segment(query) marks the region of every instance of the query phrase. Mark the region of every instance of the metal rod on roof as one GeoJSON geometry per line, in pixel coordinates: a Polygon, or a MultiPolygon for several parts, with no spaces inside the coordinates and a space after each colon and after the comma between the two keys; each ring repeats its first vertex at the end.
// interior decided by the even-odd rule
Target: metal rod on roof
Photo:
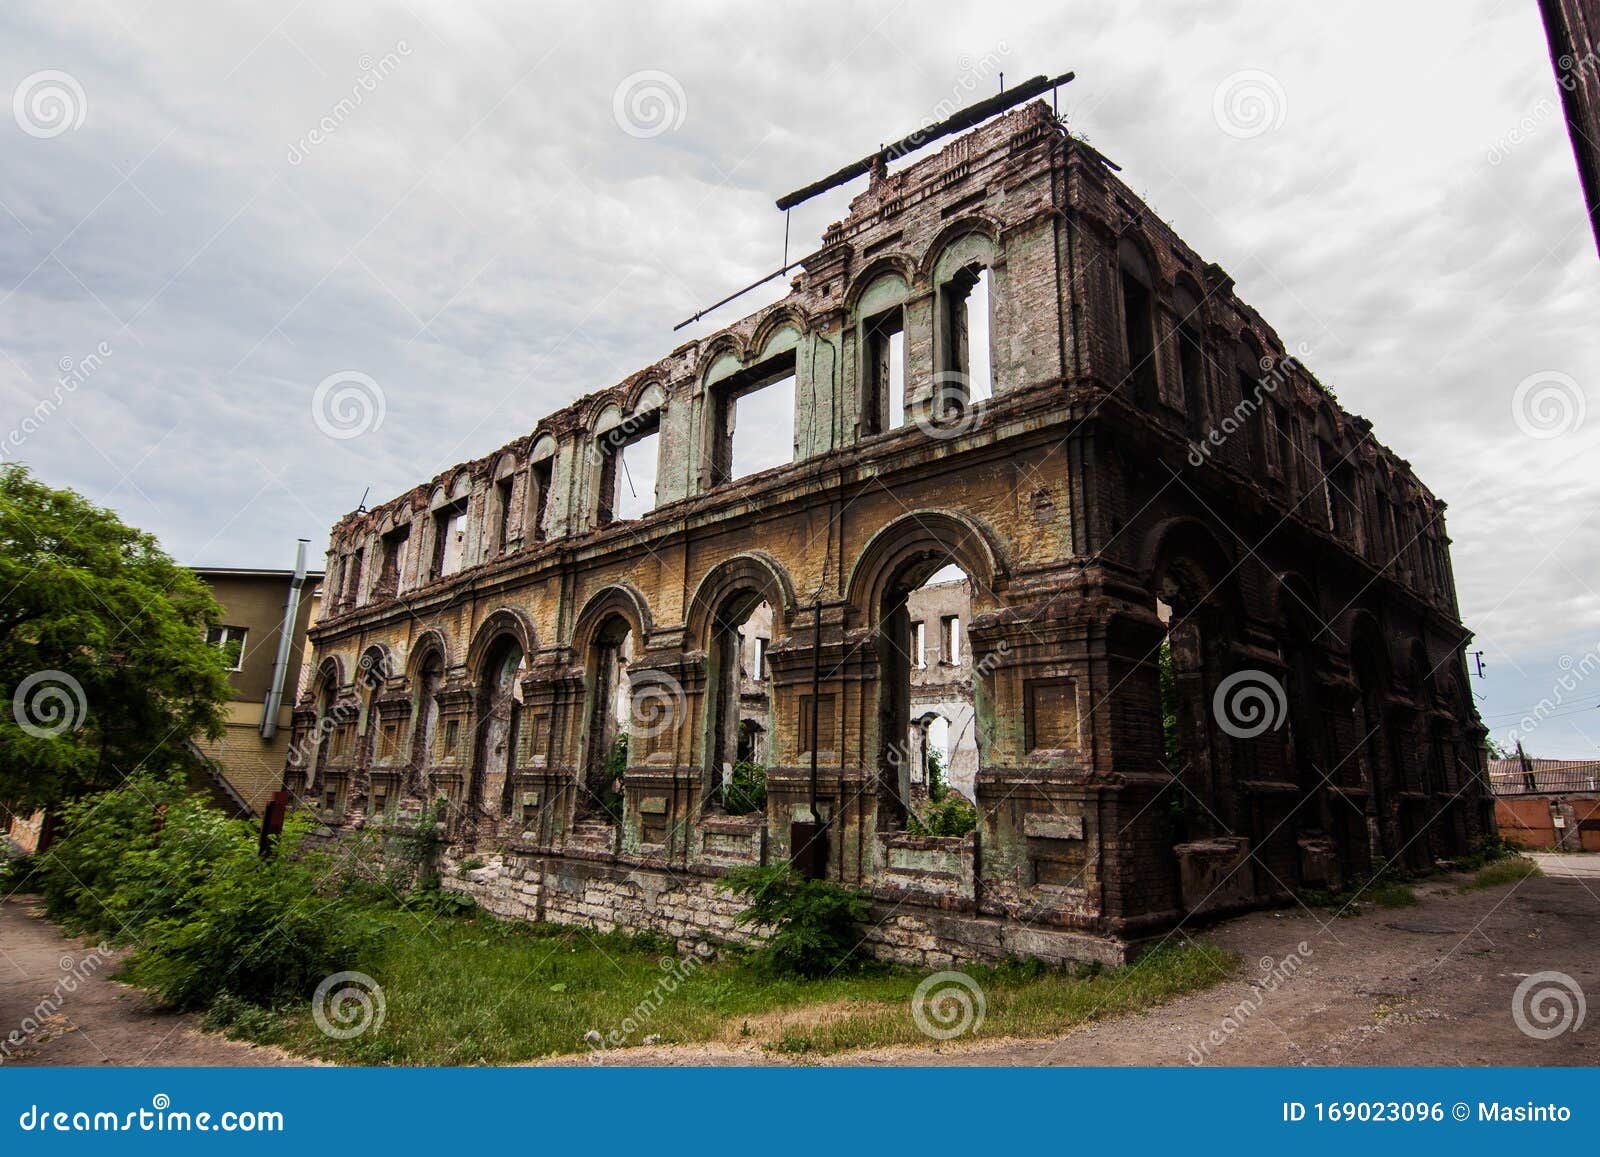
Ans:
{"type": "Polygon", "coordinates": [[[1042,74],[1018,86],[960,110],[945,120],[919,130],[837,171],[829,176],[779,198],[776,203],[777,209],[786,210],[832,188],[871,171],[875,164],[896,159],[952,133],[971,127],[992,116],[1074,79],[1075,73],[1067,72],[1053,79],[1042,74]]]}

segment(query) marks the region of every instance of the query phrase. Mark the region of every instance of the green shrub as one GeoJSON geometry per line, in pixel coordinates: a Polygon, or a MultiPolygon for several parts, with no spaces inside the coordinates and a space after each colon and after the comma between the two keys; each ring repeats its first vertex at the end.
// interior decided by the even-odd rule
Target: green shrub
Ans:
{"type": "Polygon", "coordinates": [[[38,882],[49,914],[75,932],[91,931],[129,940],[138,933],[138,923],[129,924],[129,916],[140,912],[122,896],[115,913],[111,905],[130,862],[139,863],[157,848],[173,809],[182,805],[188,793],[180,772],[134,774],[117,788],[63,803],[59,809],[60,826],[55,843],[37,859],[38,882]]]}
{"type": "Polygon", "coordinates": [[[855,966],[857,950],[861,943],[860,926],[870,915],[862,897],[830,881],[806,879],[787,865],[739,868],[719,882],[719,889],[744,897],[750,904],[738,917],[739,924],[771,930],[758,956],[778,974],[813,978],[825,977],[855,966]]]}
{"type": "Polygon", "coordinates": [[[941,801],[928,804],[921,816],[911,812],[907,818],[907,830],[909,834],[925,836],[963,836],[976,829],[979,817],[977,809],[958,796],[948,796],[941,801]]]}
{"type": "Polygon", "coordinates": [[[729,815],[744,815],[766,810],[766,768],[749,761],[737,761],[733,767],[731,779],[724,792],[724,807],[729,815]]]}
{"type": "Polygon", "coordinates": [[[262,1006],[309,996],[324,976],[350,968],[384,928],[371,914],[340,895],[326,895],[321,886],[332,875],[325,857],[308,851],[303,845],[314,825],[308,816],[291,816],[270,859],[260,859],[254,841],[235,835],[221,857],[211,861],[204,878],[179,899],[174,916],[157,918],[144,926],[141,947],[129,963],[129,978],[149,988],[163,1004],[181,1008],[206,1008],[225,993],[262,1006]]]}

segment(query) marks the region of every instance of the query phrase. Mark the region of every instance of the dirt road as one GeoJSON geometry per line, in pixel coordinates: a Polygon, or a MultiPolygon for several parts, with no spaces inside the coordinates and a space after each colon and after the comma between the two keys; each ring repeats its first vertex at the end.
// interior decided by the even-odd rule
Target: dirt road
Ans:
{"type": "Polygon", "coordinates": [[[197,1017],[154,1012],[139,991],[108,980],[121,953],[104,953],[90,940],[73,941],[35,913],[36,903],[26,896],[0,903],[0,1064],[71,1066],[117,1065],[250,1066],[305,1063],[274,1049],[260,1048],[201,1031],[197,1017]]]}
{"type": "MultiPolygon", "coordinates": [[[[1460,892],[1460,877],[1443,877],[1419,884],[1417,907],[1340,917],[1300,909],[1256,914],[1210,929],[1208,935],[1247,961],[1239,978],[1144,1014],[1108,1019],[1052,1041],[953,1042],[924,1048],[876,1050],[826,1058],[824,1064],[1021,1065],[1394,1065],[1600,1065],[1599,1007],[1580,1028],[1539,1039],[1517,1027],[1512,1001],[1520,983],[1542,973],[1560,973],[1565,979],[1536,978],[1529,983],[1548,997],[1534,1008],[1560,1014],[1558,988],[1575,1010],[1578,991],[1600,999],[1600,856],[1542,856],[1547,876],[1482,891],[1460,892]]],[[[202,1033],[195,1018],[152,1012],[137,992],[105,979],[114,967],[88,944],[73,943],[34,914],[25,898],[0,904],[0,1043],[26,1022],[35,1025],[26,1044],[0,1057],[6,1063],[66,1065],[263,1065],[299,1063],[284,1054],[202,1033]],[[68,975],[76,978],[71,992],[60,991],[68,975]],[[53,997],[60,1007],[38,1013],[53,997]]],[[[784,1063],[759,1049],[718,1045],[643,1047],[605,1054],[607,1063],[670,1065],[784,1063]]],[[[1537,1031],[1541,1022],[1525,1013],[1522,1019],[1537,1031]]]]}

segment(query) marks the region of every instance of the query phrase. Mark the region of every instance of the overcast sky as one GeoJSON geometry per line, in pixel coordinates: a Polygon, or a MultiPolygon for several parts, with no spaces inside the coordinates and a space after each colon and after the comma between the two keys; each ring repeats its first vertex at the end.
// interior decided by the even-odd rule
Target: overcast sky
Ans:
{"type": "MultiPolygon", "coordinates": [[[[140,3],[10,0],[0,12],[0,88],[14,99],[0,136],[0,443],[50,483],[74,487],[156,533],[182,562],[288,567],[300,535],[323,548],[329,526],[370,491],[375,502],[528,431],[538,417],[781,294],[780,286],[679,335],[672,324],[780,263],[784,225],[771,200],[923,123],[939,103],[959,105],[1037,73],[1077,70],[1061,109],[1196,250],[1217,263],[1329,386],[1446,501],[1463,613],[1488,666],[1473,690],[1499,735],[1543,699],[1559,705],[1527,740],[1537,755],[1600,755],[1600,470],[1600,279],[1535,1],[1305,4],[1165,3],[666,5],[445,4],[140,3]],[[349,438],[338,423],[375,424],[349,403],[382,395],[381,425],[349,438]],[[51,396],[61,402],[42,422],[24,421],[51,396]]],[[[807,252],[859,184],[795,211],[793,249],[807,252]]]]}

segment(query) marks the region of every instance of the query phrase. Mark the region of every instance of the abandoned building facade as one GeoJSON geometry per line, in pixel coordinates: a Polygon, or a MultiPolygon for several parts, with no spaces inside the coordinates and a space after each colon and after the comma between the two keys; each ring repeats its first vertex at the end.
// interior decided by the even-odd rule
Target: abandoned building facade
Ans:
{"type": "Polygon", "coordinates": [[[1283,902],[1295,888],[1335,886],[1391,862],[1416,868],[1475,846],[1494,828],[1440,504],[1361,419],[1345,413],[1251,308],[1115,177],[1112,165],[1035,102],[998,117],[898,171],[877,170],[780,301],[551,416],[504,448],[335,525],[311,686],[299,704],[285,785],[336,831],[403,820],[443,799],[452,849],[488,862],[459,885],[503,915],[663,931],[686,940],[732,936],[739,903],[713,887],[729,867],[791,859],[797,820],[823,822],[826,876],[870,895],[880,917],[866,935],[874,953],[920,965],[1012,954],[1113,960],[1193,916],[1283,902]],[[976,830],[962,837],[908,834],[920,742],[939,695],[967,703],[971,756],[962,787],[980,812],[976,830]],[[757,751],[748,727],[760,714],[765,805],[736,815],[725,769],[757,751]],[[656,458],[654,502],[627,494],[639,452],[656,458]],[[949,689],[928,686],[916,663],[954,655],[949,689]],[[771,425],[752,429],[763,413],[793,432],[773,463],[771,425]],[[751,666],[760,674],[760,713],[751,713],[751,666]]]}

